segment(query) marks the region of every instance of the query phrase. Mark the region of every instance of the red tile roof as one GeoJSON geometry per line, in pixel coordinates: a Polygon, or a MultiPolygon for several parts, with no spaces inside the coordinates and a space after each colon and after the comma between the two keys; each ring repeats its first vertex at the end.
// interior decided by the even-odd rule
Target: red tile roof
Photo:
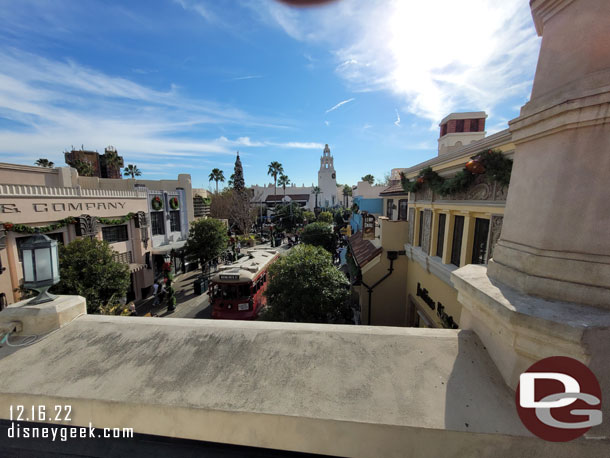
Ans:
{"type": "MultiPolygon", "coordinates": [[[[286,194],[286,197],[290,197],[293,201],[308,201],[311,195],[307,194],[286,194]]],[[[276,195],[270,195],[266,197],[265,201],[268,202],[272,202],[276,201],[280,202],[284,198],[284,194],[280,194],[276,195]]]]}
{"type": "Polygon", "coordinates": [[[403,188],[400,180],[392,180],[389,187],[380,192],[380,195],[406,195],[408,194],[403,188]]]}
{"type": "Polygon", "coordinates": [[[360,231],[350,237],[349,240],[350,247],[358,265],[362,268],[382,252],[382,247],[376,247],[371,241],[363,239],[363,232],[360,231]]]}

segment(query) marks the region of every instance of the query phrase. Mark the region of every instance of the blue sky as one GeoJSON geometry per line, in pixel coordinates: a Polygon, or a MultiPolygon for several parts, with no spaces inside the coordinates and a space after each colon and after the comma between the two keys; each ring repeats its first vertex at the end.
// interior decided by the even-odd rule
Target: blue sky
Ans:
{"type": "Polygon", "coordinates": [[[214,166],[223,169],[227,178],[232,172],[236,150],[240,150],[247,184],[271,182],[266,173],[269,162],[279,160],[293,183],[309,185],[316,180],[323,144],[328,143],[335,158],[338,182],[354,184],[367,172],[381,178],[394,167],[407,167],[436,155],[439,120],[452,111],[488,111],[488,134],[504,129],[529,97],[540,41],[534,30],[527,1],[521,0],[378,0],[341,0],[322,8],[294,9],[272,0],[159,0],[133,1],[57,0],[0,0],[0,161],[31,164],[41,156],[63,165],[63,152],[73,146],[102,151],[106,145],[114,145],[127,163],[137,164],[146,179],[169,179],[180,173],[191,173],[194,187],[210,187],[207,176],[214,166]]]}

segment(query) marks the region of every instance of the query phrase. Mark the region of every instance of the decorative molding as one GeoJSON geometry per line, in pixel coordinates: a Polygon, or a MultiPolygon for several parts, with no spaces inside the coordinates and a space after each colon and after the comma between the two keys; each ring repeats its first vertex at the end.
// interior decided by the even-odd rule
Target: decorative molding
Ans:
{"type": "Polygon", "coordinates": [[[409,222],[409,229],[408,227],[409,232],[408,237],[409,235],[409,243],[412,245],[414,241],[414,235],[415,215],[415,208],[411,207],[412,208],[409,208],[408,218],[409,222]]]}
{"type": "Polygon", "coordinates": [[[426,253],[430,252],[431,233],[432,227],[432,211],[429,209],[425,209],[423,216],[423,225],[422,230],[423,228],[422,239],[422,250],[426,253]]]}
{"type": "Polygon", "coordinates": [[[53,187],[29,185],[14,185],[0,184],[0,197],[8,196],[23,197],[51,197],[55,198],[59,197],[104,198],[112,197],[117,198],[146,198],[148,193],[140,191],[117,190],[95,189],[85,189],[78,187],[73,188],[61,187],[53,187]]]}
{"type": "Polygon", "coordinates": [[[485,203],[500,203],[504,205],[507,198],[508,187],[504,187],[496,182],[489,182],[484,175],[478,175],[471,186],[465,192],[457,193],[445,196],[438,195],[431,190],[428,186],[417,192],[411,193],[413,202],[424,203],[455,202],[467,202],[470,204],[474,202],[485,203]]]}
{"type": "Polygon", "coordinates": [[[82,215],[76,218],[76,236],[86,236],[93,237],[97,234],[98,230],[98,222],[95,216],[88,215],[82,215]]]}
{"type": "Polygon", "coordinates": [[[489,246],[487,260],[491,259],[493,256],[493,250],[501,235],[501,231],[503,222],[503,215],[492,215],[490,219],[490,225],[488,241],[489,246]]]}
{"type": "Polygon", "coordinates": [[[535,25],[536,31],[539,36],[543,35],[544,24],[557,13],[574,1],[575,0],[531,0],[530,4],[533,20],[535,25]]]}

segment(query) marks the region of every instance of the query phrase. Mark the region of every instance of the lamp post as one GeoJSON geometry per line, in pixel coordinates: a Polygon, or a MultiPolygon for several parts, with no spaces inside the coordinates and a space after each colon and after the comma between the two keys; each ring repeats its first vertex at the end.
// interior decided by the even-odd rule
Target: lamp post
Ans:
{"type": "Polygon", "coordinates": [[[46,291],[52,286],[58,283],[60,279],[59,271],[58,250],[57,242],[42,234],[36,234],[24,243],[21,248],[23,261],[24,287],[38,291],[38,296],[27,303],[33,305],[49,302],[53,300],[57,297],[46,291]]]}

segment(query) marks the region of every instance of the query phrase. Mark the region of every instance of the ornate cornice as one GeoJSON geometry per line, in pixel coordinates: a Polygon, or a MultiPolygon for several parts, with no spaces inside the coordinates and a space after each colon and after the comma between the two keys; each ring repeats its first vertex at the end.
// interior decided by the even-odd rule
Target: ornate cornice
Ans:
{"type": "Polygon", "coordinates": [[[537,34],[542,37],[544,24],[558,12],[573,2],[575,0],[530,0],[530,7],[537,34]]]}

